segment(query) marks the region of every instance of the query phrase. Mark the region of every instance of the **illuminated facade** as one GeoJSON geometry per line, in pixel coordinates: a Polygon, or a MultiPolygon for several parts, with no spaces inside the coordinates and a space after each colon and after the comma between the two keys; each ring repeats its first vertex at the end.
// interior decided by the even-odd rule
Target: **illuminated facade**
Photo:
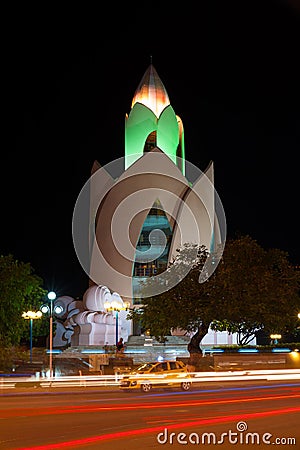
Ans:
{"type": "Polygon", "coordinates": [[[139,278],[153,276],[164,270],[175,256],[177,249],[186,242],[204,245],[211,253],[222,241],[220,227],[215,212],[215,195],[212,162],[204,173],[199,171],[195,180],[188,179],[185,175],[192,171],[185,159],[183,122],[175,113],[170,103],[168,95],[152,63],[146,71],[134,95],[131,110],[125,121],[125,155],[123,172],[117,177],[113,177],[106,168],[102,168],[98,162],[94,163],[91,182],[91,197],[99,194],[99,180],[104,180],[105,194],[101,195],[100,207],[91,216],[91,224],[95,227],[95,235],[91,245],[90,284],[100,285],[105,284],[110,290],[119,292],[121,296],[132,303],[142,303],[141,294],[139,290],[139,278]],[[131,243],[126,247],[124,241],[131,243]]]}
{"type": "MultiPolygon", "coordinates": [[[[184,130],[182,121],[172,108],[167,92],[154,67],[151,63],[134,94],[130,113],[125,116],[125,156],[103,167],[95,160],[89,184],[90,211],[89,266],[85,269],[89,277],[89,288],[84,297],[84,305],[78,312],[72,311],[72,342],[90,344],[113,344],[113,314],[105,311],[100,298],[104,291],[119,296],[120,300],[133,306],[143,304],[143,294],[140,281],[166,273],[169,264],[177,254],[177,249],[187,243],[202,245],[212,254],[225,241],[224,228],[216,211],[217,196],[214,187],[214,170],[212,161],[204,173],[185,160],[184,130]],[[87,304],[94,305],[91,310],[87,304]]],[[[135,333],[132,322],[125,319],[119,323],[119,334],[126,341],[128,336],[135,333]]],[[[81,230],[79,226],[75,241],[81,238],[81,230]]],[[[80,246],[75,247],[78,256],[80,246]]]]}

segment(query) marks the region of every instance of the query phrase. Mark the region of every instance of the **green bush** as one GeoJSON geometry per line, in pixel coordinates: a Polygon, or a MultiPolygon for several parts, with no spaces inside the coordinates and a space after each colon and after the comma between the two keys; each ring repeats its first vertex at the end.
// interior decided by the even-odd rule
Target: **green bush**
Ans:
{"type": "Polygon", "coordinates": [[[26,347],[17,346],[3,347],[3,345],[0,349],[0,373],[10,373],[16,365],[29,361],[29,352],[26,347]]]}

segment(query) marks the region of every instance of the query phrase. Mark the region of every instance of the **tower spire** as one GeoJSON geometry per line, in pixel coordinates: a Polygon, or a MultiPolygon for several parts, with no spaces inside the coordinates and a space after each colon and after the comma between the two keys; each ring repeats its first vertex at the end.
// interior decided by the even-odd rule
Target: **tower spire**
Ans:
{"type": "Polygon", "coordinates": [[[131,109],[136,103],[140,103],[148,107],[156,116],[158,118],[163,110],[170,104],[169,98],[165,88],[156,71],[153,65],[150,64],[143,76],[143,77],[138,87],[135,92],[132,102],[131,109]]]}

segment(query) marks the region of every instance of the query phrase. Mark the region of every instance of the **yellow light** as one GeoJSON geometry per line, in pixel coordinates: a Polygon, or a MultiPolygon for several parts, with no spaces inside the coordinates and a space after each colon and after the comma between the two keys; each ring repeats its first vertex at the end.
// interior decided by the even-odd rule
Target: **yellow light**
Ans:
{"type": "Polygon", "coordinates": [[[104,302],[104,308],[108,311],[116,311],[120,312],[120,311],[129,309],[130,305],[130,303],[129,301],[125,301],[122,306],[118,301],[114,300],[112,302],[108,301],[104,302]]]}
{"type": "Polygon", "coordinates": [[[34,312],[36,311],[26,311],[28,312],[23,312],[22,317],[25,319],[37,319],[41,318],[42,314],[42,312],[40,311],[34,312]]]}
{"type": "Polygon", "coordinates": [[[290,357],[294,360],[292,361],[299,361],[300,359],[300,354],[298,350],[299,349],[296,349],[290,353],[290,357]]]}
{"type": "Polygon", "coordinates": [[[111,307],[115,310],[119,310],[120,308],[120,306],[118,302],[116,301],[112,301],[111,303],[111,307]]]}
{"type": "Polygon", "coordinates": [[[270,337],[272,339],[281,339],[282,335],[280,334],[271,334],[270,337]]]}
{"type": "Polygon", "coordinates": [[[111,305],[109,301],[106,301],[104,304],[104,308],[107,310],[111,309],[111,305]]]}

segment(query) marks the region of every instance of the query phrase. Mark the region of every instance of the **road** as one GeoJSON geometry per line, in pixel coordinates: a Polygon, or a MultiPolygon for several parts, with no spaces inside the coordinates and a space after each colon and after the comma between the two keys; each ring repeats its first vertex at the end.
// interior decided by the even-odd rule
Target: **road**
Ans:
{"type": "Polygon", "coordinates": [[[300,380],[291,381],[229,381],[221,383],[203,382],[193,386],[190,392],[154,390],[149,394],[120,392],[117,386],[103,388],[43,389],[27,389],[2,392],[0,396],[1,405],[0,409],[1,427],[0,449],[10,450],[17,449],[21,450],[88,449],[127,450],[169,448],[214,448],[219,447],[223,450],[268,448],[267,445],[274,445],[277,449],[289,448],[298,450],[300,446],[300,380]]]}

